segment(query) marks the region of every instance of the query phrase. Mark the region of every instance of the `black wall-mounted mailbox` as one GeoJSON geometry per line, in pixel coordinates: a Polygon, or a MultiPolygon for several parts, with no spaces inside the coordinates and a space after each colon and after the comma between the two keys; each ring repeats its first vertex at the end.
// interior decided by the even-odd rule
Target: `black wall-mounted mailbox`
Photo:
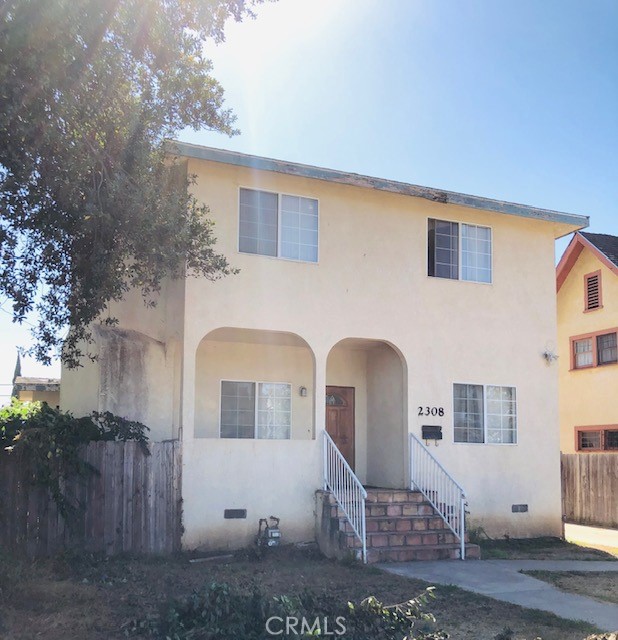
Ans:
{"type": "Polygon", "coordinates": [[[441,440],[443,436],[442,435],[442,427],[434,425],[422,425],[422,440],[441,440]]]}

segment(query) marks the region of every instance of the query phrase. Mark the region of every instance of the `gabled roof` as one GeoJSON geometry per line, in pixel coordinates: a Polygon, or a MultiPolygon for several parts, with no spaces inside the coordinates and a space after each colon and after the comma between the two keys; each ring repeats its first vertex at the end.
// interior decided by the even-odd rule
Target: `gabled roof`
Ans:
{"type": "Polygon", "coordinates": [[[584,248],[588,248],[601,262],[618,276],[618,237],[606,234],[602,234],[585,232],[576,232],[560,260],[556,270],[557,284],[557,292],[561,288],[584,248]]]}
{"type": "Polygon", "coordinates": [[[611,261],[616,266],[618,266],[618,236],[614,236],[606,234],[602,234],[586,232],[581,232],[582,236],[591,243],[611,261]]]}
{"type": "Polygon", "coordinates": [[[397,181],[285,161],[193,144],[177,141],[169,141],[167,148],[169,153],[184,157],[205,160],[331,182],[350,185],[427,199],[439,203],[460,205],[465,207],[557,223],[570,227],[561,230],[560,235],[566,235],[574,230],[587,227],[589,223],[588,216],[551,210],[515,203],[401,182],[397,181]]]}

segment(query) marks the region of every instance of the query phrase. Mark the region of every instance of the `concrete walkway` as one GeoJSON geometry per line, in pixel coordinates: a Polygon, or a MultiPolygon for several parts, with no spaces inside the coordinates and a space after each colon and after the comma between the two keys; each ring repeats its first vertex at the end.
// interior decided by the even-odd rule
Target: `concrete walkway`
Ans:
{"type": "Polygon", "coordinates": [[[618,562],[606,561],[545,561],[523,560],[484,560],[455,561],[440,561],[381,564],[377,566],[388,572],[437,584],[452,585],[496,599],[520,605],[524,607],[549,611],[563,618],[589,621],[604,631],[618,631],[618,605],[597,601],[587,597],[564,592],[549,584],[518,572],[522,570],[575,571],[616,571],[616,587],[618,591],[618,562]]]}

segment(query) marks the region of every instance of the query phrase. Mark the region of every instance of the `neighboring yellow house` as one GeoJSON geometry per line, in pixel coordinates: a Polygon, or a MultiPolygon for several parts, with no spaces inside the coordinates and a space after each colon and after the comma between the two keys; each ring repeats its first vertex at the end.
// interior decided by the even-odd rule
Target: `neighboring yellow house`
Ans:
{"type": "Polygon", "coordinates": [[[18,376],[14,378],[12,396],[23,402],[45,402],[54,408],[60,406],[60,379],[38,378],[18,376]]]}
{"type": "MultiPolygon", "coordinates": [[[[471,522],[494,536],[561,535],[557,367],[542,358],[547,344],[556,341],[554,240],[588,225],[587,217],[177,142],[177,154],[197,178],[193,193],[210,207],[219,249],[241,273],[216,282],[195,278],[166,283],[156,309],[146,308],[137,294],[109,310],[120,319],[119,327],[95,327],[99,360],[76,371],[63,370],[62,408],[81,415],[94,409],[107,410],[147,423],[155,440],[179,438],[183,443],[184,548],[238,547],[253,541],[259,517],[279,516],[285,541],[309,540],[315,537],[316,492],[324,487],[326,432],[350,466],[341,477],[391,491],[370,491],[366,539],[370,547],[411,545],[422,537],[400,533],[430,526],[419,520],[404,520],[407,513],[423,514],[426,509],[396,502],[414,499],[405,490],[439,477],[434,459],[466,490],[471,522]],[[429,445],[419,451],[415,436],[429,445]]],[[[436,483],[424,492],[443,512],[458,508],[436,483]]],[[[428,548],[444,538],[432,533],[422,541],[428,548]]]]}
{"type": "Polygon", "coordinates": [[[18,354],[13,377],[13,384],[11,396],[23,402],[45,402],[55,409],[60,406],[60,379],[52,378],[43,378],[25,377],[21,375],[21,359],[18,354]]]}
{"type": "Polygon", "coordinates": [[[573,237],[557,267],[557,295],[560,408],[561,451],[565,453],[582,452],[618,452],[618,409],[615,399],[618,382],[618,237],[604,234],[577,232],[573,237]]]}

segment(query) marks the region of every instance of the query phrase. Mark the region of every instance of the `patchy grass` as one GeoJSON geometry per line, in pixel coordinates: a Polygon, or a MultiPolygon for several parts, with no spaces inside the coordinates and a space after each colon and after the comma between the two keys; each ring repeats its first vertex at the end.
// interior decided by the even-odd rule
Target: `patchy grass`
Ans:
{"type": "MultiPolygon", "coordinates": [[[[266,595],[291,595],[306,589],[341,602],[358,601],[371,594],[387,604],[401,602],[421,593],[429,584],[385,573],[376,568],[326,560],[315,551],[307,549],[282,548],[272,550],[260,559],[252,552],[240,553],[231,558],[191,564],[187,555],[172,557],[118,557],[109,559],[90,556],[65,556],[46,561],[28,563],[0,555],[0,637],[9,640],[29,640],[37,638],[48,640],[118,640],[124,637],[124,629],[133,620],[156,614],[169,599],[187,596],[195,589],[212,582],[227,583],[242,590],[250,590],[256,583],[266,595]]],[[[530,610],[494,600],[453,587],[436,586],[436,599],[431,601],[428,609],[436,616],[439,628],[444,628],[456,640],[514,640],[582,640],[586,635],[598,630],[588,623],[568,621],[541,611],[530,610]]]]}
{"type": "Polygon", "coordinates": [[[549,537],[539,537],[541,538],[519,539],[512,538],[500,540],[480,539],[474,541],[481,546],[481,559],[500,559],[519,560],[523,559],[546,560],[618,560],[612,554],[599,550],[571,543],[559,538],[549,537]]]}
{"type": "Polygon", "coordinates": [[[537,570],[527,570],[521,572],[554,585],[560,590],[591,597],[600,600],[618,604],[618,572],[580,572],[576,571],[564,572],[556,572],[537,570]]]}

